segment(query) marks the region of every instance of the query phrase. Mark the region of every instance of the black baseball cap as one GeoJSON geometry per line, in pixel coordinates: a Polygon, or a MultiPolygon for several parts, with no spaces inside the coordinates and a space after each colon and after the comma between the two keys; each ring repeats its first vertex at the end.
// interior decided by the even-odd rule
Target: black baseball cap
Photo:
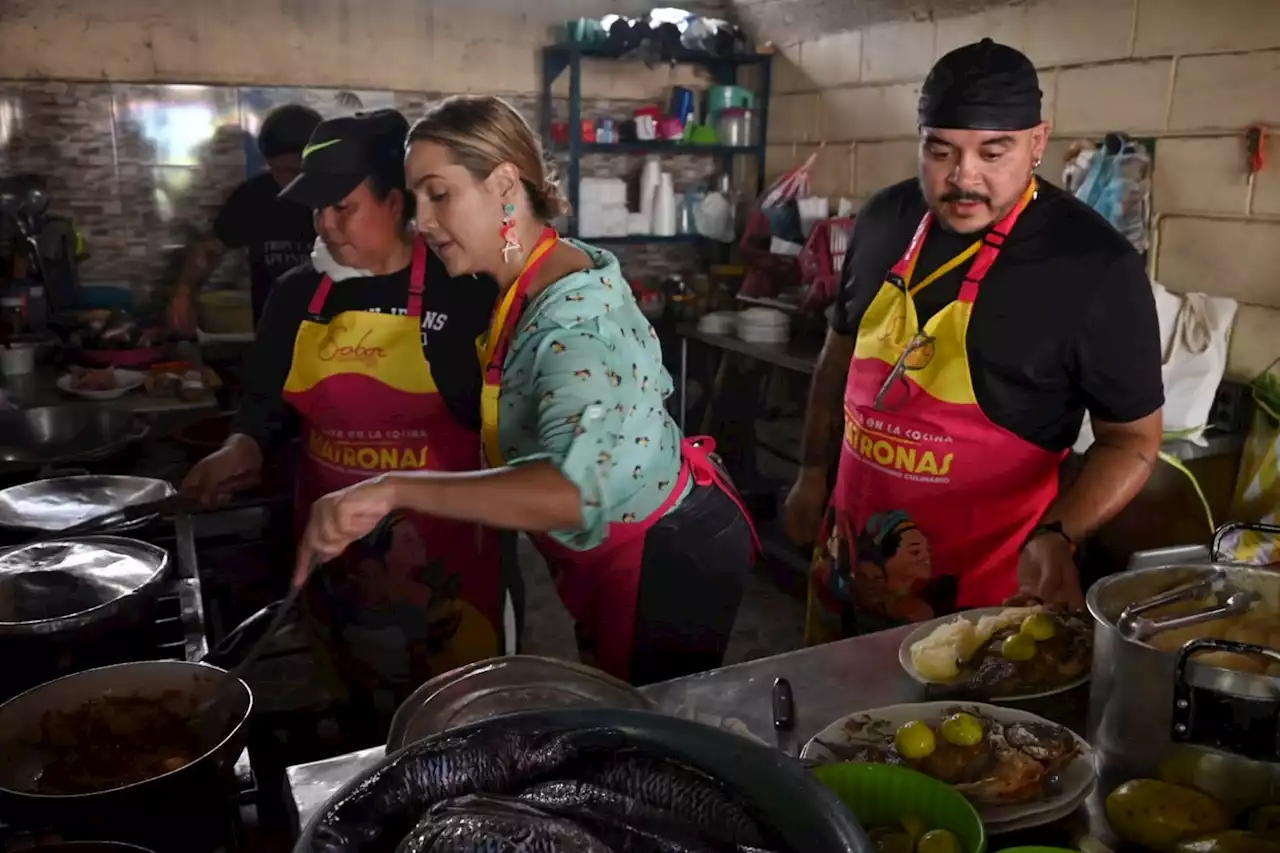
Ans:
{"type": "Polygon", "coordinates": [[[300,175],[280,192],[280,196],[316,210],[338,203],[369,177],[378,176],[392,187],[403,188],[404,180],[403,161],[408,122],[397,110],[386,109],[326,120],[316,127],[303,151],[300,175]]]}

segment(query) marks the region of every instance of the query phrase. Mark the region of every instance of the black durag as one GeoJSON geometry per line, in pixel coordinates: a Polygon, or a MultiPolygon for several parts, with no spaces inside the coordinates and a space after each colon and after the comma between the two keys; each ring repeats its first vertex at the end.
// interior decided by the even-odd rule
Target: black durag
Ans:
{"type": "Polygon", "coordinates": [[[1028,58],[1018,50],[986,38],[981,41],[955,49],[938,60],[923,83],[918,108],[918,122],[923,127],[943,129],[999,130],[1026,130],[1041,123],[1041,96],[1037,72],[1028,58]]]}

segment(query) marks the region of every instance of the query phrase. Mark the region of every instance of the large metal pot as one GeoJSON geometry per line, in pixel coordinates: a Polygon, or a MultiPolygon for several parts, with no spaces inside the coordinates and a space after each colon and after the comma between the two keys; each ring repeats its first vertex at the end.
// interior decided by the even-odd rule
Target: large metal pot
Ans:
{"type": "Polygon", "coordinates": [[[1101,794],[1132,778],[1159,778],[1200,788],[1235,809],[1280,801],[1280,679],[1267,674],[1246,673],[1197,662],[1195,656],[1210,652],[1228,652],[1280,664],[1280,649],[1210,637],[1212,621],[1188,615],[1157,617],[1152,609],[1170,603],[1175,593],[1185,601],[1216,600],[1220,617],[1255,607],[1280,607],[1280,573],[1273,570],[1218,563],[1189,561],[1134,569],[1099,580],[1090,590],[1086,601],[1096,623],[1088,734],[1097,756],[1101,794]],[[1158,631],[1181,629],[1180,638],[1190,638],[1176,651],[1161,651],[1151,644],[1158,631]]]}
{"type": "Polygon", "coordinates": [[[201,803],[224,802],[234,788],[234,765],[246,742],[253,695],[241,679],[225,688],[234,691],[234,701],[227,700],[228,715],[216,731],[207,732],[203,753],[195,760],[175,770],[136,783],[89,794],[55,795],[36,792],[38,775],[51,759],[51,750],[41,732],[46,714],[73,712],[91,700],[107,696],[138,696],[151,699],[176,713],[194,716],[201,703],[216,689],[224,688],[227,671],[204,664],[169,660],[124,663],[76,673],[42,684],[0,705],[0,819],[19,828],[55,826],[64,831],[106,830],[101,834],[116,837],[134,821],[156,823],[156,814],[168,809],[188,809],[201,803]]]}
{"type": "Polygon", "coordinates": [[[628,744],[672,754],[717,779],[754,806],[760,819],[772,826],[788,849],[808,853],[872,853],[873,846],[857,820],[837,797],[800,764],[784,754],[725,731],[659,713],[597,709],[527,711],[441,733],[391,755],[353,779],[316,812],[303,831],[294,849],[295,853],[316,853],[330,849],[322,827],[334,810],[404,753],[428,747],[440,738],[462,737],[479,727],[496,726],[509,730],[527,726],[538,730],[615,729],[628,744]]]}
{"type": "Polygon", "coordinates": [[[121,451],[128,445],[145,437],[150,428],[130,411],[107,406],[78,404],[55,406],[0,412],[0,473],[8,473],[39,470],[46,467],[105,458],[121,451]]]}

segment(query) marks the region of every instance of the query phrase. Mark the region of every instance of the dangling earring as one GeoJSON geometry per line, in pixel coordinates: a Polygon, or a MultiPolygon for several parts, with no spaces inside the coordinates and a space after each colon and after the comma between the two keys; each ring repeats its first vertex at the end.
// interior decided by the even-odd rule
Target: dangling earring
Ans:
{"type": "Polygon", "coordinates": [[[506,203],[503,208],[504,214],[500,234],[504,241],[502,252],[504,263],[509,262],[509,253],[514,252],[518,254],[522,252],[523,248],[516,233],[516,227],[514,217],[516,206],[511,203],[506,203]]]}

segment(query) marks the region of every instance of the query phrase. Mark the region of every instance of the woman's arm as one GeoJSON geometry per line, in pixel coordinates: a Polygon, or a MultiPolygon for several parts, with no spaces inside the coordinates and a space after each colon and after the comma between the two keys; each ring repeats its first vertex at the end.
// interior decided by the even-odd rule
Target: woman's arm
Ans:
{"type": "Polygon", "coordinates": [[[405,472],[383,475],[388,501],[394,507],[456,520],[473,521],[490,527],[538,532],[579,529],[583,522],[578,488],[553,464],[546,460],[536,460],[525,464],[471,473],[405,472]]]}

